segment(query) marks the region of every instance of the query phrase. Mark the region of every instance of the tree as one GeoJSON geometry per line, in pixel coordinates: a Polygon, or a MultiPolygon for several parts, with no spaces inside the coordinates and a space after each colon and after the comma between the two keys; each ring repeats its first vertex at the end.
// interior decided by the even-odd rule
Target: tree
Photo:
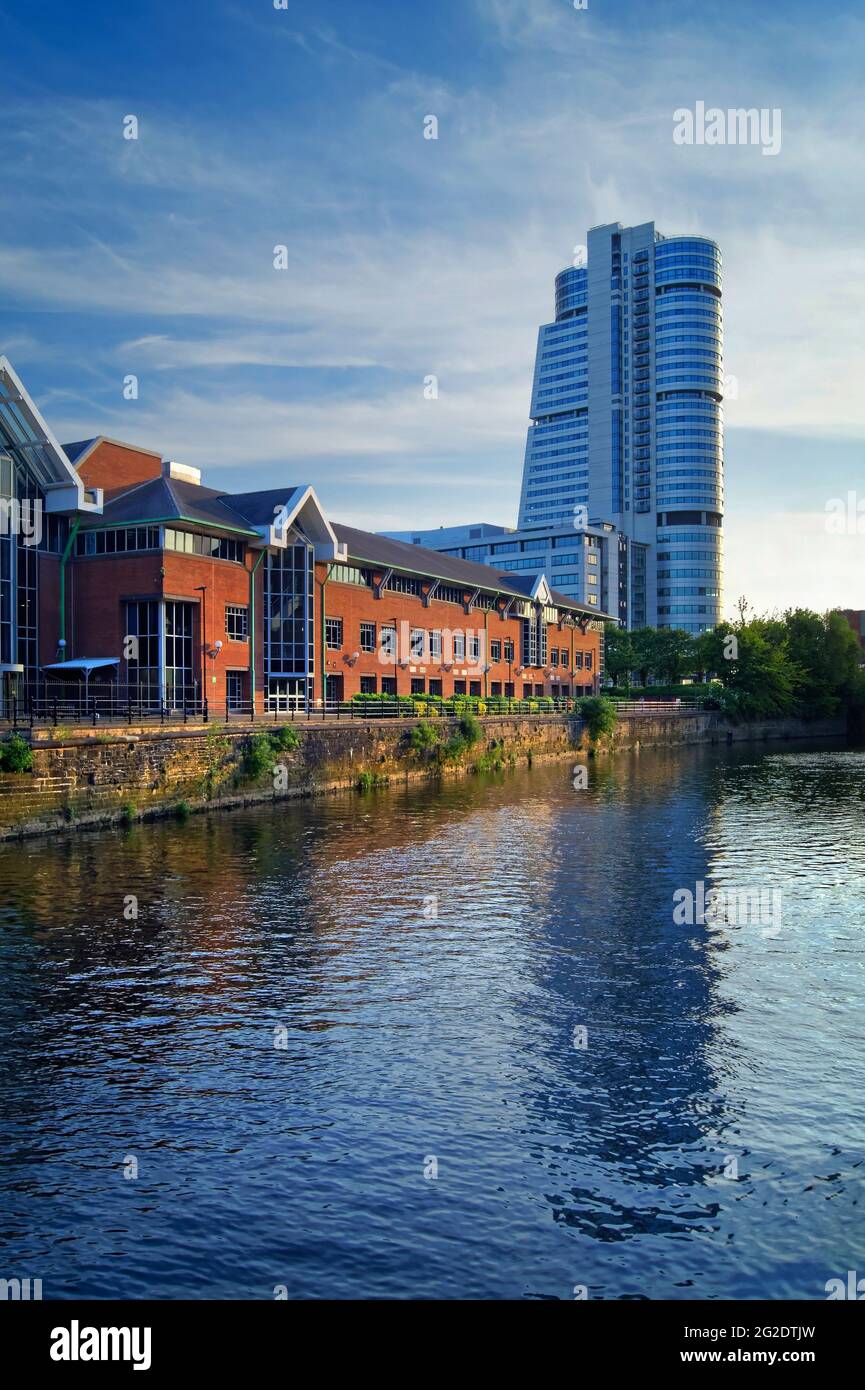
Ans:
{"type": "Polygon", "coordinates": [[[634,668],[638,671],[641,685],[645,686],[648,682],[649,675],[655,668],[657,630],[650,627],[645,627],[632,632],[631,637],[634,656],[634,668]]]}
{"type": "Polygon", "coordinates": [[[822,616],[805,609],[789,610],[782,615],[754,616],[744,598],[738,601],[739,621],[723,623],[697,640],[695,654],[696,666],[717,674],[724,687],[723,706],[732,714],[744,717],[775,716],[794,712],[807,717],[824,717],[842,710],[865,715],[865,674],[862,670],[862,652],[856,636],[841,613],[831,612],[822,616]]]}
{"type": "Polygon", "coordinates": [[[702,682],[709,676],[718,674],[718,667],[714,664],[717,659],[717,653],[713,631],[708,631],[700,634],[693,640],[693,654],[692,661],[693,673],[696,679],[702,682]]]}
{"type": "Polygon", "coordinates": [[[654,644],[654,667],[657,675],[674,685],[686,674],[690,674],[694,668],[695,655],[693,638],[683,629],[660,629],[655,635],[654,644]]]}
{"type": "Polygon", "coordinates": [[[723,707],[732,715],[748,718],[786,714],[793,708],[798,673],[789,656],[785,641],[771,640],[778,635],[760,618],[732,625],[728,623],[719,624],[706,638],[703,649],[709,668],[717,673],[724,686],[723,707]]]}
{"type": "Polygon", "coordinates": [[[630,674],[635,668],[635,655],[630,633],[613,621],[608,621],[605,625],[605,669],[616,685],[621,684],[623,677],[626,688],[630,683],[630,674]]]}

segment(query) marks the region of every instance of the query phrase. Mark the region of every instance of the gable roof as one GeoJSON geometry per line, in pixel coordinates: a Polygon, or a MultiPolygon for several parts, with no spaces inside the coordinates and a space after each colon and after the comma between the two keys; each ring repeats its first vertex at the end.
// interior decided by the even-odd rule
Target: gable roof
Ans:
{"type": "Polygon", "coordinates": [[[252,537],[258,535],[240,514],[232,509],[224,495],[215,490],[163,475],[134,486],[106,503],[101,517],[83,522],[86,530],[96,527],[175,521],[185,521],[231,531],[252,537]]]}
{"type": "Polygon", "coordinates": [[[589,614],[593,619],[607,616],[565,595],[550,589],[541,570],[531,574],[515,574],[375,533],[371,533],[335,522],[333,528],[340,542],[345,543],[349,558],[357,562],[423,574],[471,589],[494,590],[510,596],[529,600],[538,599],[553,606],[589,614]]]}
{"type": "Polygon", "coordinates": [[[315,547],[316,558],[327,559],[339,558],[338,541],[312,488],[307,486],[245,494],[230,494],[164,474],[129,488],[106,502],[102,516],[86,525],[87,529],[137,524],[141,525],[179,521],[240,534],[259,545],[283,547],[288,543],[292,527],[297,524],[315,547]]]}
{"type": "Polygon", "coordinates": [[[21,463],[37,481],[45,496],[45,509],[49,513],[99,512],[102,504],[102,490],[97,488],[87,488],[45,421],[8,359],[0,354],[0,448],[21,463]]]}
{"type": "Polygon", "coordinates": [[[86,453],[98,442],[101,437],[95,437],[86,440],[69,443],[64,443],[62,447],[64,452],[71,463],[77,466],[78,459],[86,453]]]}

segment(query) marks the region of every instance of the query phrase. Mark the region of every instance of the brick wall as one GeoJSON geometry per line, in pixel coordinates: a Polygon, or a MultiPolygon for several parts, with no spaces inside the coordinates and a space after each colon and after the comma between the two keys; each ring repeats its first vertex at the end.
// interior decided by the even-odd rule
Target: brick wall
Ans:
{"type": "Polygon", "coordinates": [[[208,699],[217,705],[226,704],[226,671],[234,669],[249,673],[249,642],[230,641],[225,630],[225,605],[249,606],[249,571],[234,562],[168,552],[75,558],[67,567],[69,656],[121,656],[126,632],[125,601],[165,598],[181,599],[195,605],[194,642],[197,678],[204,681],[208,699]],[[202,644],[211,650],[218,639],[224,644],[217,660],[202,660],[202,644]],[[206,611],[206,627],[202,634],[202,616],[206,611]],[[196,590],[203,584],[207,588],[204,596],[196,590]]]}
{"type": "MultiPolygon", "coordinates": [[[[521,620],[473,608],[467,615],[462,605],[433,598],[427,608],[419,597],[385,591],[379,600],[372,589],[326,579],[328,566],[317,563],[315,590],[315,700],[323,698],[322,655],[327,676],[339,678],[329,686],[331,696],[349,699],[374,681],[376,692],[387,691],[401,696],[412,694],[413,682],[422,682],[426,693],[506,694],[509,685],[520,699],[530,685],[532,694],[589,693],[597,687],[600,657],[600,633],[567,625],[548,624],[548,649],[559,652],[559,665],[527,670],[521,668],[521,620]],[[467,658],[447,660],[446,641],[442,659],[411,660],[408,635],[413,629],[464,634],[467,658]],[[402,645],[396,662],[383,663],[379,656],[381,628],[395,624],[402,645]],[[338,649],[324,647],[326,617],[342,620],[342,640],[338,649]],[[360,623],[375,624],[376,651],[363,651],[360,623]],[[478,636],[487,661],[476,662],[468,658],[470,637],[478,636]],[[510,664],[504,657],[506,640],[513,642],[514,656],[510,664]],[[492,662],[493,641],[501,643],[502,659],[492,662]]],[[[244,565],[169,551],[71,558],[67,566],[67,656],[122,656],[126,625],[125,600],[169,597],[194,603],[196,612],[194,639],[197,676],[214,706],[225,706],[228,670],[245,672],[243,699],[249,699],[250,644],[228,638],[225,621],[225,605],[250,606],[250,571],[260,552],[249,550],[244,565]],[[223,644],[216,660],[203,659],[203,647],[212,650],[217,639],[223,644]]],[[[262,563],[255,574],[257,709],[264,706],[264,567],[262,563]]],[[[43,660],[53,660],[58,632],[56,573],[42,593],[43,660]]]]}
{"type": "MultiPolygon", "coordinates": [[[[329,580],[325,585],[326,565],[316,565],[316,668],[321,668],[323,615],[342,620],[342,645],[338,650],[324,649],[326,674],[342,678],[343,698],[349,699],[361,690],[361,677],[376,681],[376,692],[382,692],[382,679],[396,680],[396,694],[411,695],[413,681],[422,682],[428,694],[431,681],[441,682],[441,694],[446,698],[452,696],[459,681],[466,687],[461,693],[491,694],[496,683],[502,695],[510,684],[517,699],[524,695],[524,685],[532,684],[532,693],[556,694],[569,685],[571,693],[590,693],[595,688],[599,669],[600,634],[590,629],[584,633],[577,627],[548,624],[548,647],[567,652],[567,670],[573,673],[575,653],[582,657],[582,670],[571,675],[563,675],[561,666],[521,670],[521,621],[517,618],[503,619],[497,612],[472,609],[467,615],[462,605],[432,598],[427,608],[419,597],[385,590],[379,600],[370,588],[329,580]],[[468,661],[454,660],[449,672],[438,659],[413,660],[401,640],[397,663],[383,664],[377,651],[365,652],[361,644],[361,623],[375,623],[377,647],[382,626],[396,626],[399,635],[404,628],[465,633],[467,646],[469,637],[480,635],[482,652],[485,638],[489,672],[468,661]],[[502,655],[507,638],[514,644],[514,660],[509,664],[506,660],[492,661],[489,642],[502,642],[502,655]]],[[[321,697],[321,682],[316,679],[316,699],[321,697]]]]}
{"type": "Polygon", "coordinates": [[[106,500],[142,482],[159,477],[162,473],[162,460],[160,455],[147,450],[101,438],[82,462],[77,471],[88,487],[103,487],[106,500]]]}

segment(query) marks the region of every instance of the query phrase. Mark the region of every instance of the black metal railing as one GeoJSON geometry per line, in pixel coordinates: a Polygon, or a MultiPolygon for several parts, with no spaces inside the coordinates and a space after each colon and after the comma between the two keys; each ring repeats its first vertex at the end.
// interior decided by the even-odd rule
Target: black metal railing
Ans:
{"type": "Polygon", "coordinates": [[[106,684],[85,689],[77,683],[48,682],[21,688],[5,698],[0,706],[0,724],[10,728],[148,725],[228,723],[265,724],[353,721],[458,718],[468,713],[483,716],[512,715],[539,717],[578,713],[579,697],[528,697],[524,698],[460,696],[447,699],[430,699],[423,696],[320,701],[311,703],[276,701],[254,708],[248,699],[216,704],[201,696],[197,690],[178,691],[166,700],[149,691],[106,684]]]}

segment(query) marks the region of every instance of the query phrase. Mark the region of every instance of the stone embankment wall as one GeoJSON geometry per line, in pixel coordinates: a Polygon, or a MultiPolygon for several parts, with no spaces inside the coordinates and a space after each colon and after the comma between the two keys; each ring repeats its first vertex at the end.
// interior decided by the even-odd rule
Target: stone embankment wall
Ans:
{"type": "MultiPolygon", "coordinates": [[[[566,716],[522,718],[518,716],[484,717],[481,739],[456,757],[442,763],[435,750],[415,751],[409,742],[414,721],[382,720],[299,724],[300,744],[294,751],[264,749],[264,771],[250,767],[250,741],[273,729],[228,726],[155,728],[37,730],[33,736],[33,769],[27,773],[0,773],[0,840],[192,810],[316,794],[348,788],[502,768],[539,759],[601,756],[646,747],[845,736],[844,721],[770,721],[734,726],[717,713],[656,716],[644,714],[621,717],[613,733],[593,748],[579,719],[566,716]]],[[[440,743],[457,733],[456,720],[434,720],[440,743]]]]}
{"type": "Polygon", "coordinates": [[[750,723],[733,724],[719,711],[671,714],[657,716],[643,713],[620,716],[613,734],[603,743],[609,751],[645,747],[700,743],[718,744],[747,742],[786,741],[800,739],[817,740],[827,738],[845,738],[847,730],[845,718],[837,718],[808,721],[792,718],[758,720],[750,723]]]}
{"type": "MultiPolygon", "coordinates": [[[[409,742],[414,721],[380,720],[298,725],[299,747],[294,751],[271,750],[262,773],[249,769],[249,741],[274,732],[273,726],[123,729],[106,731],[64,730],[60,739],[41,729],[33,738],[33,771],[20,774],[0,773],[0,839],[134,819],[138,817],[327,792],[357,786],[362,779],[373,785],[425,777],[447,775],[572,754],[580,736],[579,721],[560,717],[522,719],[516,716],[483,718],[481,739],[457,758],[441,764],[433,751],[415,752],[409,742]]],[[[457,732],[456,720],[435,720],[441,743],[457,732]]]]}

